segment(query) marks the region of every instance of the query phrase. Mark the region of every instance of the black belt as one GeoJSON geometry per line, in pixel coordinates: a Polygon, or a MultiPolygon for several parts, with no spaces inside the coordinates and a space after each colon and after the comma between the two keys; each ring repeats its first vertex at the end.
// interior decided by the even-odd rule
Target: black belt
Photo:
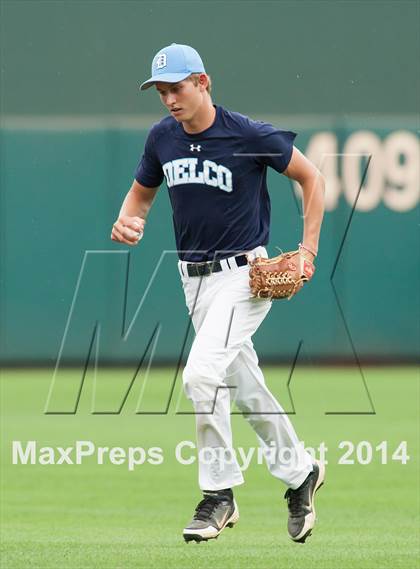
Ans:
{"type": "MultiPolygon", "coordinates": [[[[186,268],[189,277],[202,276],[207,276],[213,273],[222,271],[221,261],[217,260],[212,261],[197,263],[187,263],[186,268]]],[[[246,255],[242,254],[235,257],[234,258],[238,267],[248,265],[248,260],[246,255]]],[[[225,259],[229,268],[231,268],[229,264],[229,260],[225,259]]]]}

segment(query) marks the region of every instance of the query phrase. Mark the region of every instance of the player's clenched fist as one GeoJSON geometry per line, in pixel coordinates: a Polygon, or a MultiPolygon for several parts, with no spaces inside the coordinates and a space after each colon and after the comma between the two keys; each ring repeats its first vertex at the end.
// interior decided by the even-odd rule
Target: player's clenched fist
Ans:
{"type": "Polygon", "coordinates": [[[137,244],[142,237],[144,232],[145,220],[139,217],[135,216],[134,217],[123,215],[114,223],[111,234],[111,240],[133,246],[137,244]]]}

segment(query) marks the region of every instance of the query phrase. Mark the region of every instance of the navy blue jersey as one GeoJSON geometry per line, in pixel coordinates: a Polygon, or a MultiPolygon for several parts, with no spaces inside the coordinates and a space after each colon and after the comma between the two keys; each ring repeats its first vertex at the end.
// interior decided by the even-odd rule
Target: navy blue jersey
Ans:
{"type": "Polygon", "coordinates": [[[293,150],[294,132],[279,130],[267,123],[252,120],[245,116],[216,106],[215,122],[206,130],[197,134],[188,134],[173,117],[167,117],[153,126],[146,141],[144,152],[135,174],[136,180],[144,186],[152,188],[160,186],[165,177],[173,210],[173,219],[177,248],[181,260],[198,262],[227,257],[237,252],[246,251],[268,243],[270,220],[270,202],[266,180],[267,165],[281,173],[287,168],[293,150]]]}

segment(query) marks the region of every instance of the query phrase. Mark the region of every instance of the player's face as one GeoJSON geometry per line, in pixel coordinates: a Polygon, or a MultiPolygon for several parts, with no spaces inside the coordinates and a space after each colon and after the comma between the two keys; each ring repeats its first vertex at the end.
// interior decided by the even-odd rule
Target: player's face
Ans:
{"type": "Polygon", "coordinates": [[[203,90],[199,85],[195,85],[191,80],[184,80],[175,84],[171,83],[157,82],[155,87],[159,93],[162,102],[174,118],[179,122],[192,120],[203,102],[203,90]]]}

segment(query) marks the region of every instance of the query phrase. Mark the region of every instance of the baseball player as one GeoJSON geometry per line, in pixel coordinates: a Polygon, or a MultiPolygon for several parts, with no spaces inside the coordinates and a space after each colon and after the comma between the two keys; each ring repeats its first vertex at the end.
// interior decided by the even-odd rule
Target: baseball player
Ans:
{"type": "Polygon", "coordinates": [[[319,172],[293,144],[296,135],[213,104],[211,96],[211,80],[197,51],[186,45],[173,44],[160,50],[153,59],[151,77],[140,86],[142,90],[154,86],[170,115],[154,125],[150,131],[132,184],[112,229],[111,239],[129,245],[137,245],[143,234],[148,213],[159,188],[165,178],[173,211],[173,221],[179,258],[178,267],[188,308],[196,334],[183,374],[184,389],[195,410],[200,488],[203,494],[191,521],[183,531],[184,540],[198,542],[218,537],[225,527],[231,527],[240,519],[232,488],[244,482],[232,444],[230,416],[231,402],[235,403],[256,433],[271,473],[287,485],[286,497],[289,511],[288,532],[293,541],[304,542],[315,525],[314,495],[324,480],[324,466],[311,458],[300,443],[291,422],[265,384],[251,338],[270,310],[272,299],[252,296],[249,283],[249,264],[258,257],[267,258],[266,246],[269,239],[270,203],[266,180],[267,166],[299,182],[303,190],[304,222],[302,242],[299,246],[299,257],[311,265],[316,255],[323,212],[324,181],[319,172]]]}

